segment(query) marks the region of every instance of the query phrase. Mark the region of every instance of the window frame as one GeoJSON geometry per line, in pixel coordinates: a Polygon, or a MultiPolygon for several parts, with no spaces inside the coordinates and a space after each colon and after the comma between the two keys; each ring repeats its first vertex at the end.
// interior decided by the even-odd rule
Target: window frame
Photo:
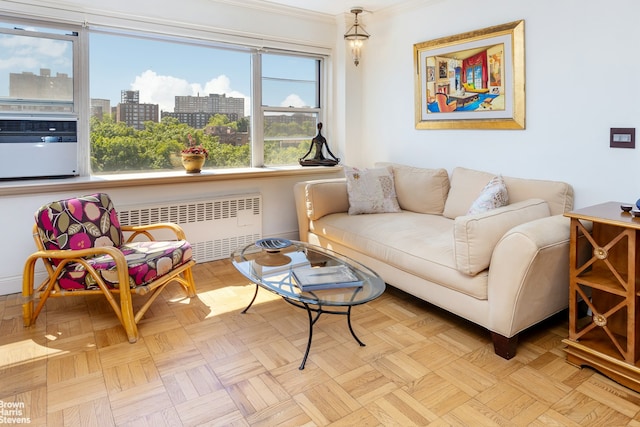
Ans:
{"type": "Polygon", "coordinates": [[[252,167],[264,167],[264,124],[265,116],[269,113],[316,113],[318,118],[318,123],[323,122],[325,112],[324,108],[326,96],[324,80],[326,73],[326,67],[327,61],[321,56],[273,50],[269,50],[255,53],[252,61],[253,75],[253,85],[252,98],[261,101],[252,103],[252,116],[259,117],[260,123],[253,123],[252,134],[252,144],[254,135],[260,142],[258,155],[254,156],[254,152],[255,146],[252,147],[252,167]],[[263,105],[262,98],[262,83],[263,79],[262,70],[262,54],[270,54],[282,56],[295,56],[318,60],[320,61],[318,68],[316,72],[317,86],[318,107],[280,107],[263,105]]]}
{"type": "MultiPolygon", "coordinates": [[[[251,168],[264,168],[264,117],[267,112],[286,112],[317,113],[318,123],[325,120],[327,100],[328,67],[330,56],[330,49],[310,45],[307,49],[299,44],[288,45],[277,41],[277,47],[265,48],[264,43],[256,45],[254,40],[235,36],[230,32],[226,35],[216,31],[208,32],[201,29],[190,30],[183,26],[180,35],[176,35],[176,28],[170,27],[166,29],[150,24],[141,29],[138,21],[120,20],[116,23],[93,25],[86,21],[80,25],[69,22],[8,15],[0,18],[5,23],[48,28],[76,33],[74,44],[74,73],[73,77],[74,97],[74,114],[78,120],[78,176],[82,178],[101,177],[105,175],[92,173],[90,166],[90,120],[91,114],[89,81],[91,73],[89,66],[90,45],[89,36],[93,31],[127,36],[131,35],[140,36],[159,41],[163,40],[181,43],[198,45],[215,49],[227,49],[251,53],[251,115],[250,119],[251,139],[251,168]],[[262,87],[261,58],[262,54],[273,54],[305,57],[319,61],[317,78],[319,107],[315,108],[288,108],[262,106],[262,87]],[[224,41],[225,36],[233,41],[224,41]]],[[[141,171],[139,175],[154,175],[155,171],[141,171]]],[[[229,171],[234,172],[234,168],[224,168],[229,171]]]]}
{"type": "MultiPolygon", "coordinates": [[[[316,52],[304,52],[299,49],[273,48],[268,48],[221,42],[214,37],[210,38],[193,38],[185,36],[181,37],[169,34],[159,34],[147,31],[127,29],[122,27],[112,28],[102,26],[87,29],[86,37],[88,41],[90,32],[138,37],[159,41],[165,41],[200,46],[213,49],[223,49],[249,53],[251,57],[250,73],[251,77],[251,89],[250,94],[251,100],[250,127],[251,155],[249,168],[265,168],[264,155],[264,122],[265,114],[269,112],[285,112],[316,113],[318,117],[318,123],[324,121],[326,97],[327,66],[329,55],[316,52]],[[310,108],[291,108],[263,106],[262,97],[262,56],[267,54],[302,57],[319,61],[319,65],[317,73],[317,87],[318,107],[310,108]]],[[[89,135],[87,135],[87,157],[85,166],[89,171],[89,135]]],[[[154,171],[146,171],[142,173],[154,174],[154,171]]],[[[86,103],[90,104],[90,93],[86,103]]],[[[86,68],[89,68],[88,55],[86,68]]],[[[224,168],[224,170],[232,170],[235,168],[224,168]]],[[[101,174],[92,174],[88,175],[104,176],[101,174]]]]}

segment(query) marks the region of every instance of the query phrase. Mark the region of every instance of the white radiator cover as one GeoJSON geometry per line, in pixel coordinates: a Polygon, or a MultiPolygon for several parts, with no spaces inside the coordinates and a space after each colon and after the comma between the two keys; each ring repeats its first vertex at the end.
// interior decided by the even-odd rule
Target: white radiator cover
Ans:
{"type": "MultiPolygon", "coordinates": [[[[194,259],[198,262],[204,262],[227,258],[237,248],[254,242],[262,237],[262,194],[241,194],[201,200],[178,201],[141,206],[128,206],[118,207],[118,215],[121,225],[139,225],[162,222],[172,222],[180,225],[184,230],[188,240],[193,247],[194,259]]],[[[163,238],[171,238],[169,233],[157,236],[163,238]]]]}

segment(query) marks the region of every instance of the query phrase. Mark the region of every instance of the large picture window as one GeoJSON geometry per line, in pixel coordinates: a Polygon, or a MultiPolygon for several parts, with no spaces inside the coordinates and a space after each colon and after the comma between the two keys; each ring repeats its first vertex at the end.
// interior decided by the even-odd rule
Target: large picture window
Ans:
{"type": "Polygon", "coordinates": [[[16,20],[11,22],[0,22],[0,60],[4,65],[0,70],[0,119],[22,115],[62,115],[78,121],[78,159],[80,175],[173,171],[183,170],[180,153],[191,141],[204,146],[210,155],[203,169],[296,165],[308,150],[322,116],[321,90],[324,58],[317,54],[235,45],[209,40],[201,34],[197,37],[168,35],[125,30],[123,25],[116,29],[91,26],[76,27],[53,23],[50,28],[37,21],[16,20]]]}
{"type": "Polygon", "coordinates": [[[204,168],[228,168],[270,165],[293,165],[307,152],[319,117],[320,58],[265,53],[246,48],[222,47],[208,43],[125,34],[94,31],[90,34],[91,120],[91,169],[95,174],[126,172],[181,169],[180,152],[189,142],[189,135],[208,150],[209,156],[204,168]],[[254,129],[253,111],[259,111],[264,128],[254,129]],[[252,76],[260,76],[260,86],[253,83],[252,76]],[[252,108],[255,102],[265,107],[262,111],[252,108]],[[253,150],[264,155],[256,159],[253,150]]]}

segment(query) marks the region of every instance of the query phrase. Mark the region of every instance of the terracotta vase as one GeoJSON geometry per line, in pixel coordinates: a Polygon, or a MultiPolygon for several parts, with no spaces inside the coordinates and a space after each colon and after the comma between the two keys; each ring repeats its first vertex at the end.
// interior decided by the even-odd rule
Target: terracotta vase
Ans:
{"type": "Polygon", "coordinates": [[[203,166],[205,162],[206,158],[204,154],[200,154],[182,153],[182,163],[187,173],[200,173],[203,166]]]}

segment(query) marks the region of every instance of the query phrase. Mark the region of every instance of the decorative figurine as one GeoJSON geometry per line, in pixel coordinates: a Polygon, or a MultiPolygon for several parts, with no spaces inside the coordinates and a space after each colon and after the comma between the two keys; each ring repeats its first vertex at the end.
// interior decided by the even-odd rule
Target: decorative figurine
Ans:
{"type": "Polygon", "coordinates": [[[318,123],[317,127],[318,129],[318,134],[312,140],[309,150],[304,157],[299,159],[300,166],[334,166],[339,163],[340,159],[335,157],[329,148],[325,138],[321,135],[322,123],[318,123]],[[325,158],[323,154],[323,147],[326,146],[327,153],[332,158],[325,158]],[[314,158],[306,159],[314,148],[315,148],[314,158]]]}

